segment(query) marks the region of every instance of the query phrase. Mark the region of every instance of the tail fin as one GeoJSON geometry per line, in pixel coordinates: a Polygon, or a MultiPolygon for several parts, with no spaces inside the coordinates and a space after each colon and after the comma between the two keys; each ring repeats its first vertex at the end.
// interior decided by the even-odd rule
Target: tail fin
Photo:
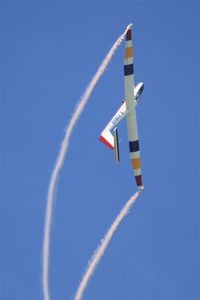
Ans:
{"type": "Polygon", "coordinates": [[[99,137],[99,140],[106,145],[106,146],[112,150],[114,149],[114,138],[110,131],[107,129],[106,129],[103,131],[102,132],[99,137]]]}

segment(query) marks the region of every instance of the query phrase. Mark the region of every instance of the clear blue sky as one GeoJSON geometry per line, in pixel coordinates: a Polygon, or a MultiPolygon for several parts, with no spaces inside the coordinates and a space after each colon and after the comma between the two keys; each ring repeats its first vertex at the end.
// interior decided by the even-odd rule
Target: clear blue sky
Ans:
{"type": "MultiPolygon", "coordinates": [[[[197,145],[199,109],[197,104],[199,88],[198,59],[198,1],[84,1],[78,2],[42,1],[1,1],[1,56],[2,60],[1,135],[1,272],[1,300],[43,300],[41,279],[42,243],[47,191],[50,177],[65,129],[77,101],[110,47],[131,21],[134,25],[135,81],[144,81],[145,89],[137,110],[144,186],[144,191],[114,236],[84,295],[84,300],[199,300],[199,233],[198,229],[199,207],[198,203],[199,193],[198,182],[199,170],[197,145]]],[[[59,179],[53,217],[50,265],[50,285],[51,299],[58,300],[70,299],[75,292],[88,260],[106,231],[124,204],[137,189],[130,165],[125,121],[119,127],[121,164],[116,166],[111,152],[98,142],[98,135],[123,99],[123,42],[92,94],[91,98],[74,131],[66,160],[59,179]]]]}

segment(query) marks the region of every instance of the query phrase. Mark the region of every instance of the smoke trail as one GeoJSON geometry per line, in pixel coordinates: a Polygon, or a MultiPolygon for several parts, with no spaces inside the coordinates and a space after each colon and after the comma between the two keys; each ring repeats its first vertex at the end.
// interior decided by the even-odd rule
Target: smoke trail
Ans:
{"type": "Polygon", "coordinates": [[[95,74],[86,89],[83,95],[77,105],[67,128],[66,129],[64,139],[63,139],[59,153],[57,157],[55,165],[52,173],[48,190],[46,211],[45,220],[44,230],[43,247],[43,260],[42,264],[43,272],[42,278],[43,286],[43,291],[45,300],[49,300],[48,276],[49,262],[49,252],[50,236],[51,222],[52,216],[53,202],[57,180],[58,180],[59,173],[62,167],[66,153],[68,148],[71,135],[74,127],[86,105],[89,98],[93,90],[99,79],[102,75],[111,59],[115,51],[121,43],[126,33],[132,24],[127,26],[127,27],[124,33],[118,38],[109,51],[95,74]]]}
{"type": "Polygon", "coordinates": [[[131,205],[135,202],[138,197],[141,191],[137,191],[127,202],[118,215],[111,226],[110,227],[107,232],[97,249],[94,253],[90,262],[89,263],[86,271],[76,292],[74,300],[81,300],[84,291],[87,285],[90,278],[98,264],[106,249],[114,233],[122,220],[129,211],[131,205]]]}

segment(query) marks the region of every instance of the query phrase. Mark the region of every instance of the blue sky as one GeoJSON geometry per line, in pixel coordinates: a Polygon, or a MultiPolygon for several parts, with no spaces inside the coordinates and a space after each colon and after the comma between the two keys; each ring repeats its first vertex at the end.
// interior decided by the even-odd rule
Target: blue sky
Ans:
{"type": "MultiPolygon", "coordinates": [[[[199,206],[198,117],[199,76],[198,71],[198,17],[199,6],[197,1],[85,1],[79,2],[57,1],[1,1],[1,56],[2,60],[1,135],[1,270],[0,277],[1,287],[0,300],[43,300],[41,279],[42,243],[47,191],[50,177],[65,129],[77,101],[110,47],[131,21],[134,25],[133,34],[135,61],[135,82],[144,81],[145,89],[137,109],[144,187],[144,191],[114,236],[84,295],[85,300],[199,300],[199,206]]],[[[116,166],[111,152],[98,142],[98,136],[123,99],[123,63],[124,43],[122,43],[95,89],[74,131],[66,160],[59,179],[53,217],[50,264],[50,286],[51,300],[71,299],[74,293],[91,255],[118,212],[136,189],[130,165],[125,121],[119,127],[121,164],[116,166]]]]}

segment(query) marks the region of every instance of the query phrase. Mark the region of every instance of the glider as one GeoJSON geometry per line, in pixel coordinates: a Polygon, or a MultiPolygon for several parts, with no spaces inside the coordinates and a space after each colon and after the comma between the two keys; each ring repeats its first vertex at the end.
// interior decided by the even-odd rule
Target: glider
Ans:
{"type": "Polygon", "coordinates": [[[99,136],[99,140],[103,143],[114,152],[115,161],[118,163],[119,161],[119,151],[118,138],[117,125],[120,121],[126,117],[128,136],[130,155],[131,164],[135,177],[138,190],[143,190],[141,170],[140,155],[139,142],[137,124],[136,111],[136,107],[138,103],[139,98],[143,91],[144,87],[144,83],[138,83],[135,88],[134,81],[134,72],[133,57],[132,36],[131,27],[126,34],[126,42],[124,60],[124,90],[125,96],[120,107],[104,129],[99,136]]]}

